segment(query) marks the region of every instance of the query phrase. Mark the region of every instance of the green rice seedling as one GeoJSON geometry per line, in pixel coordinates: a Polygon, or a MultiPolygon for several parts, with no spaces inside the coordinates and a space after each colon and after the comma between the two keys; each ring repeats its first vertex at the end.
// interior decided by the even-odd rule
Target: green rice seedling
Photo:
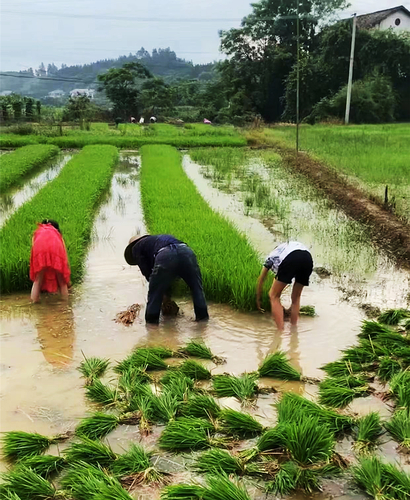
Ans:
{"type": "Polygon", "coordinates": [[[390,333],[392,330],[387,327],[376,321],[370,320],[364,320],[361,327],[361,331],[358,336],[365,339],[373,339],[381,333],[390,333]]]}
{"type": "Polygon", "coordinates": [[[410,318],[410,310],[404,309],[389,309],[384,312],[378,317],[378,321],[383,324],[390,325],[394,326],[399,324],[404,319],[410,318]]]}
{"type": "Polygon", "coordinates": [[[313,468],[304,468],[302,466],[299,470],[298,482],[297,484],[298,488],[310,494],[317,490],[321,490],[321,480],[324,475],[331,476],[336,474],[340,472],[338,468],[330,464],[321,467],[313,468]]]}
{"type": "Polygon", "coordinates": [[[261,435],[257,442],[256,447],[259,452],[264,452],[282,448],[286,445],[283,431],[283,427],[280,425],[278,425],[272,429],[268,429],[265,433],[261,435]]]}
{"type": "Polygon", "coordinates": [[[300,373],[287,361],[286,356],[281,350],[275,353],[267,356],[259,368],[259,374],[262,378],[263,376],[270,377],[282,380],[300,381],[301,377],[300,373]]]}
{"type": "Polygon", "coordinates": [[[108,385],[103,384],[100,379],[94,379],[90,385],[86,386],[86,397],[92,401],[101,405],[106,406],[113,406],[117,403],[118,399],[118,393],[116,389],[108,385]]]}
{"type": "Polygon", "coordinates": [[[117,373],[121,373],[132,368],[141,368],[145,370],[164,370],[168,368],[168,365],[163,360],[163,356],[158,355],[171,351],[162,350],[166,348],[140,348],[131,353],[129,356],[122,361],[118,363],[114,369],[117,373]]]}
{"type": "Polygon", "coordinates": [[[78,369],[85,379],[86,378],[89,382],[96,378],[101,377],[106,371],[110,363],[109,360],[95,357],[85,358],[80,364],[78,369]]]}
{"type": "Polygon", "coordinates": [[[91,465],[108,466],[118,457],[109,446],[99,441],[92,440],[86,437],[82,437],[80,442],[74,442],[67,448],[63,452],[68,463],[85,462],[91,465]]]}
{"type": "Polygon", "coordinates": [[[181,353],[187,355],[192,356],[203,359],[213,360],[214,356],[211,351],[202,341],[198,341],[193,339],[191,339],[186,345],[177,351],[181,353]]]}
{"type": "Polygon", "coordinates": [[[389,485],[389,495],[400,500],[408,500],[410,493],[410,474],[405,472],[403,469],[400,469],[395,465],[391,463],[383,464],[383,469],[384,477],[386,481],[389,485]]]}
{"type": "Polygon", "coordinates": [[[60,498],[55,488],[51,483],[28,467],[22,465],[15,468],[6,473],[2,474],[2,478],[3,484],[8,491],[13,493],[18,496],[21,500],[48,500],[60,498]]]}
{"type": "Polygon", "coordinates": [[[384,423],[386,430],[392,435],[395,440],[399,442],[403,450],[410,450],[410,409],[402,409],[395,412],[391,420],[384,423]]]}
{"type": "Polygon", "coordinates": [[[399,333],[395,332],[383,332],[378,334],[376,338],[378,342],[387,348],[391,350],[400,347],[410,347],[410,338],[407,337],[399,333]]]}
{"type": "Polygon", "coordinates": [[[300,309],[299,314],[305,316],[313,317],[316,315],[315,308],[316,307],[309,305],[305,305],[307,306],[301,306],[300,309]]]}
{"type": "Polygon", "coordinates": [[[95,495],[94,500],[134,500],[126,490],[122,486],[117,480],[115,480],[107,484],[102,484],[99,492],[95,495]]]}
{"type": "Polygon", "coordinates": [[[396,399],[398,407],[410,408],[410,369],[406,369],[393,376],[390,382],[390,391],[396,399]]]}
{"type": "Polygon", "coordinates": [[[9,188],[18,183],[24,175],[25,175],[58,154],[59,148],[55,146],[47,145],[32,145],[28,146],[24,146],[9,154],[0,156],[0,191],[3,193],[9,188]]]}
{"type": "Polygon", "coordinates": [[[366,339],[361,339],[359,346],[352,347],[342,351],[343,355],[342,360],[345,361],[362,365],[365,364],[370,364],[376,362],[380,356],[388,355],[389,353],[387,349],[381,346],[374,341],[366,339]]]}
{"type": "Polygon", "coordinates": [[[160,380],[160,382],[163,387],[166,386],[172,386],[176,380],[177,381],[183,380],[189,389],[192,390],[194,389],[194,380],[193,380],[177,370],[168,369],[166,373],[160,380]]]}
{"type": "Polygon", "coordinates": [[[197,485],[177,484],[179,485],[171,485],[164,488],[161,493],[161,500],[203,500],[206,491],[204,487],[197,485]]]}
{"type": "Polygon", "coordinates": [[[130,368],[121,374],[118,380],[118,389],[122,393],[120,398],[128,402],[134,397],[138,395],[144,395],[147,391],[147,381],[141,373],[146,373],[137,368],[130,368]]]}
{"type": "Polygon", "coordinates": [[[114,478],[107,475],[100,467],[91,465],[82,461],[76,463],[65,472],[61,479],[61,487],[76,500],[95,500],[95,497],[101,489],[103,484],[114,482],[114,478]]]}
{"type": "Polygon", "coordinates": [[[59,474],[65,465],[65,461],[63,457],[48,455],[39,455],[28,457],[23,459],[18,462],[18,466],[22,465],[25,467],[30,469],[34,472],[42,477],[47,478],[59,474]]]}
{"type": "Polygon", "coordinates": [[[112,464],[110,469],[116,477],[133,476],[133,480],[137,483],[144,482],[159,481],[162,477],[160,473],[153,467],[151,460],[152,453],[146,452],[142,446],[131,444],[130,448],[125,454],[119,455],[117,459],[112,464]]]}
{"type": "Polygon", "coordinates": [[[213,397],[206,395],[194,395],[189,397],[187,401],[182,404],[180,408],[181,415],[201,418],[205,418],[214,419],[218,417],[221,410],[219,406],[213,397]]]}
{"type": "Polygon", "coordinates": [[[179,408],[181,404],[181,400],[175,395],[170,392],[165,392],[158,396],[155,396],[152,400],[153,415],[154,421],[163,422],[167,422],[175,418],[178,412],[179,408]]]}
{"type": "Polygon", "coordinates": [[[15,493],[5,489],[1,484],[0,486],[0,498],[3,500],[21,500],[21,498],[15,493]]]}
{"type": "Polygon", "coordinates": [[[340,377],[344,377],[365,371],[369,365],[364,365],[346,360],[344,361],[337,361],[328,363],[319,368],[324,371],[331,377],[339,378],[340,377]]]}
{"type": "Polygon", "coordinates": [[[188,377],[195,380],[209,380],[212,376],[210,371],[198,362],[191,360],[186,360],[178,368],[180,372],[184,374],[188,377]]]}
{"type": "Polygon", "coordinates": [[[342,387],[337,383],[337,378],[336,382],[332,384],[329,380],[325,386],[319,385],[319,403],[329,407],[338,408],[344,408],[350,403],[357,397],[363,397],[367,395],[369,390],[368,386],[358,387],[354,388],[342,387]]]}
{"type": "Polygon", "coordinates": [[[297,422],[291,422],[287,424],[283,424],[283,433],[286,446],[293,460],[303,466],[307,466],[311,464],[322,462],[328,462],[333,454],[335,442],[332,434],[327,426],[320,424],[320,420],[316,417],[311,416],[307,416],[297,422]]]}
{"type": "Polygon", "coordinates": [[[173,372],[171,371],[163,377],[161,381],[163,388],[163,392],[171,394],[181,401],[185,401],[194,388],[194,381],[182,373],[178,371],[173,372]]]}
{"type": "Polygon", "coordinates": [[[358,426],[356,440],[354,445],[356,450],[360,453],[365,453],[370,451],[376,446],[377,440],[380,436],[383,430],[380,421],[380,414],[376,412],[372,412],[359,419],[357,423],[358,426]]]}
{"type": "Polygon", "coordinates": [[[391,354],[399,359],[403,366],[407,368],[410,364],[410,347],[397,347],[394,349],[392,349],[391,354]]]}
{"type": "Polygon", "coordinates": [[[169,422],[159,438],[159,446],[165,449],[177,451],[180,450],[197,450],[207,448],[221,444],[225,441],[216,439],[210,438],[210,434],[214,429],[212,424],[208,420],[193,418],[183,418],[169,422]]]}
{"type": "Polygon", "coordinates": [[[78,436],[84,436],[90,439],[95,440],[99,439],[105,436],[115,429],[119,425],[120,421],[119,417],[115,415],[100,412],[96,412],[91,416],[83,419],[77,427],[75,431],[78,436]]]}
{"type": "Polygon", "coordinates": [[[392,377],[401,371],[402,367],[400,363],[396,360],[386,356],[381,358],[380,359],[379,365],[378,369],[377,374],[381,382],[385,383],[389,381],[392,377]]]}
{"type": "Polygon", "coordinates": [[[206,492],[204,496],[204,500],[252,500],[245,488],[237,482],[232,482],[229,477],[229,476],[223,473],[220,473],[216,475],[211,475],[207,477],[207,483],[206,492]]]}
{"type": "Polygon", "coordinates": [[[138,395],[133,397],[129,404],[128,409],[132,412],[137,412],[140,420],[139,423],[140,432],[144,435],[149,433],[151,429],[151,425],[155,420],[155,405],[154,401],[156,397],[151,390],[149,393],[148,391],[144,394],[138,395]]]}
{"type": "Polygon", "coordinates": [[[244,465],[240,459],[231,455],[228,451],[218,449],[217,447],[202,454],[195,462],[194,467],[196,470],[202,473],[217,473],[221,471],[230,474],[242,474],[244,471],[244,465]]]}
{"type": "Polygon", "coordinates": [[[351,388],[351,389],[365,386],[367,384],[367,380],[363,376],[357,375],[350,375],[343,377],[329,377],[325,378],[321,383],[320,381],[320,386],[322,389],[325,388],[334,387],[335,385],[340,387],[351,388]]]}
{"type": "Polygon", "coordinates": [[[2,439],[2,452],[4,459],[12,461],[19,460],[23,458],[30,457],[44,453],[50,445],[66,439],[69,436],[57,436],[52,438],[41,435],[37,433],[29,433],[21,431],[10,431],[4,433],[2,439]]]}
{"type": "Polygon", "coordinates": [[[268,493],[272,493],[276,495],[284,496],[288,494],[297,488],[300,471],[299,467],[293,461],[289,461],[282,464],[279,471],[276,475],[273,481],[266,483],[265,489],[268,493]]]}
{"type": "Polygon", "coordinates": [[[225,409],[220,413],[221,427],[221,431],[225,433],[240,437],[247,437],[254,436],[261,433],[264,429],[262,425],[250,415],[246,413],[242,413],[231,409],[225,409]]]}
{"type": "Polygon", "coordinates": [[[240,377],[237,377],[229,375],[218,375],[213,378],[213,388],[218,397],[235,397],[241,401],[254,398],[256,396],[258,389],[256,382],[259,374],[245,374],[240,377]]]}
{"type": "Polygon", "coordinates": [[[410,319],[409,319],[405,321],[403,325],[404,328],[406,332],[410,332],[410,319]]]}

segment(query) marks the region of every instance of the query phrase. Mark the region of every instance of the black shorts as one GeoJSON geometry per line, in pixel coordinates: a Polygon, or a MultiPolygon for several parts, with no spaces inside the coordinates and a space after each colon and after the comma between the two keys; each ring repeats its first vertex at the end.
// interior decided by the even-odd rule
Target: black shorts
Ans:
{"type": "Polygon", "coordinates": [[[277,276],[276,275],[277,280],[283,283],[290,284],[295,277],[295,282],[305,286],[309,286],[309,279],[313,269],[313,261],[310,252],[303,250],[295,250],[288,254],[279,266],[277,276]]]}

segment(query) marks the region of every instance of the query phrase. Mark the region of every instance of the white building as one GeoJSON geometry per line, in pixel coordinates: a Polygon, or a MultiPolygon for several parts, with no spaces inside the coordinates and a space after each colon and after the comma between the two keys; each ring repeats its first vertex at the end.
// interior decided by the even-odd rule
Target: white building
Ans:
{"type": "Polygon", "coordinates": [[[410,30],[410,11],[403,6],[398,6],[393,8],[383,10],[363,15],[357,16],[357,27],[364,29],[376,29],[385,30],[390,28],[394,30],[410,30]]]}
{"type": "Polygon", "coordinates": [[[94,97],[95,91],[94,89],[72,89],[74,90],[70,91],[70,97],[76,97],[83,96],[85,95],[91,99],[95,98],[94,97]]]}
{"type": "Polygon", "coordinates": [[[48,93],[48,97],[53,98],[60,98],[64,96],[65,94],[66,93],[62,90],[55,90],[48,93]]]}

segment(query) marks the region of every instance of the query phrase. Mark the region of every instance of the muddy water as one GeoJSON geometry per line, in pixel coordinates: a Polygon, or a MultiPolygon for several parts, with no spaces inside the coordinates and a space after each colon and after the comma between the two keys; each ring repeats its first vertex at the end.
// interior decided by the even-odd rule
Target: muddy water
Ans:
{"type": "Polygon", "coordinates": [[[22,186],[8,191],[0,196],[0,226],[2,226],[7,218],[14,213],[17,209],[19,207],[28,201],[48,182],[52,180],[57,176],[68,161],[72,158],[72,154],[62,153],[50,161],[43,167],[41,172],[29,177],[28,181],[22,186]]]}
{"type": "MultiPolygon", "coordinates": [[[[363,315],[357,308],[339,298],[341,292],[316,276],[304,299],[305,303],[314,304],[319,312],[316,318],[301,318],[298,331],[291,332],[289,327],[282,335],[277,332],[268,316],[257,313],[247,314],[235,311],[226,305],[210,304],[210,321],[206,324],[195,324],[191,300],[187,298],[178,300],[181,310],[180,317],[162,321],[158,327],[146,328],[143,318],[147,284],[137,268],[127,266],[123,258],[123,251],[131,236],[145,230],[141,208],[138,177],[138,156],[130,154],[123,156],[113,179],[110,191],[97,215],[83,283],[73,290],[68,304],[61,303],[57,297],[43,297],[40,305],[31,306],[28,293],[2,297],[0,317],[1,375],[1,431],[20,429],[52,435],[74,427],[92,407],[84,399],[83,382],[76,368],[84,356],[101,356],[116,361],[126,356],[133,347],[145,345],[162,345],[175,348],[190,338],[202,338],[216,354],[228,358],[225,365],[208,364],[214,373],[230,372],[236,374],[255,370],[268,353],[280,348],[288,352],[294,365],[308,376],[319,376],[319,365],[338,358],[340,349],[354,342],[363,315]],[[117,313],[136,302],[142,305],[141,316],[130,328],[113,322],[117,313]]],[[[141,439],[135,428],[122,426],[108,438],[112,446],[118,451],[141,439]]],[[[267,426],[276,422],[272,405],[278,397],[273,394],[261,397],[257,408],[248,409],[267,426]]],[[[254,219],[255,239],[251,238],[264,253],[270,250],[274,238],[254,219]]],[[[277,382],[276,387],[280,390],[305,391],[309,397],[314,398],[316,387],[308,384],[287,384],[277,382]]],[[[159,428],[143,442],[151,449],[159,432],[159,428]]],[[[158,492],[149,489],[138,498],[158,499],[158,492]]],[[[238,404],[232,399],[226,399],[223,404],[233,407],[238,404]]],[[[262,380],[266,385],[273,381],[262,380]]],[[[248,225],[248,218],[241,216],[248,225]]],[[[113,377],[111,372],[106,379],[113,377]]]]}

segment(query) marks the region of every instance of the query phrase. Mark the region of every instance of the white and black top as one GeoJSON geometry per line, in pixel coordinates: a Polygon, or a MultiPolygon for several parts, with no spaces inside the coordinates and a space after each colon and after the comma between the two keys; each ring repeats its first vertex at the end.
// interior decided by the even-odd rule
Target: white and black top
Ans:
{"type": "Polygon", "coordinates": [[[308,251],[307,247],[301,243],[294,241],[288,241],[290,242],[283,243],[279,245],[267,256],[264,266],[275,274],[278,274],[278,269],[280,265],[287,256],[292,252],[296,250],[303,250],[308,251]]]}

